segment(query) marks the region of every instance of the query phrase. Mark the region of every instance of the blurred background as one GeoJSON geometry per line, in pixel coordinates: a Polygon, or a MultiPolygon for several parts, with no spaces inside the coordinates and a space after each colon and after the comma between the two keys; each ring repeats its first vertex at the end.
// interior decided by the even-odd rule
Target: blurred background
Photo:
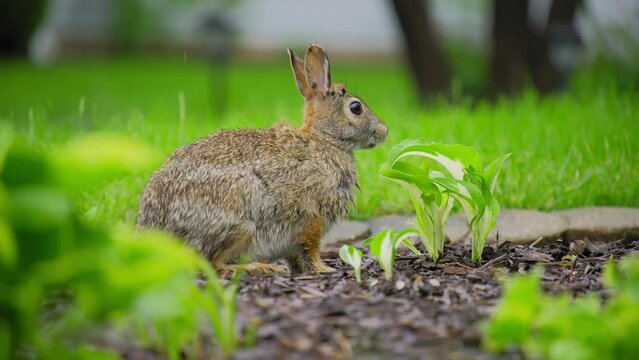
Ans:
{"type": "Polygon", "coordinates": [[[286,47],[301,47],[312,41],[324,45],[335,58],[371,61],[396,61],[406,58],[421,97],[447,93],[454,82],[476,95],[512,93],[522,88],[528,76],[535,87],[544,93],[561,88],[570,72],[589,59],[598,58],[634,65],[639,55],[639,2],[632,0],[597,1],[593,0],[494,0],[418,1],[356,0],[350,1],[236,0],[2,0],[1,51],[3,56],[26,56],[35,63],[45,65],[71,58],[139,54],[204,58],[221,63],[240,59],[261,60],[279,58],[286,47]]]}
{"type": "MultiPolygon", "coordinates": [[[[311,41],[323,45],[331,60],[334,81],[346,81],[349,90],[361,96],[391,127],[387,144],[371,152],[358,154],[363,190],[354,216],[411,210],[407,199],[379,184],[377,171],[391,145],[408,137],[424,137],[443,142],[458,142],[474,146],[488,157],[513,151],[511,170],[503,185],[502,195],[506,206],[548,209],[588,205],[639,205],[636,168],[639,64],[639,0],[425,0],[419,1],[395,0],[0,0],[0,121],[7,122],[36,145],[46,149],[81,132],[100,130],[119,131],[146,140],[167,155],[176,147],[219,128],[265,127],[281,119],[299,126],[302,101],[294,85],[285,51],[288,46],[302,54],[311,41]]],[[[98,205],[97,213],[113,219],[133,220],[136,195],[146,179],[140,178],[111,186],[107,196],[87,195],[86,211],[98,205]]]]}

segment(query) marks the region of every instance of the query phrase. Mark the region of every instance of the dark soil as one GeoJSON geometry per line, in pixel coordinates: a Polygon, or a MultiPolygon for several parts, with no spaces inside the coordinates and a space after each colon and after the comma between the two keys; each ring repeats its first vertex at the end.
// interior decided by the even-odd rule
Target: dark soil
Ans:
{"type": "Polygon", "coordinates": [[[511,353],[498,356],[481,352],[479,324],[491,313],[501,293],[500,279],[510,273],[526,273],[536,264],[544,264],[543,288],[550,293],[568,291],[577,296],[587,293],[600,293],[605,299],[606,293],[601,284],[601,271],[607,261],[639,250],[639,241],[619,241],[607,243],[591,243],[579,240],[571,243],[560,241],[538,247],[505,243],[485,249],[483,262],[479,265],[470,264],[470,248],[463,244],[448,245],[438,265],[428,259],[400,250],[392,281],[384,281],[382,271],[372,257],[364,255],[361,286],[355,282],[351,268],[340,260],[335,249],[322,254],[326,264],[338,270],[333,273],[310,276],[286,277],[244,277],[239,296],[239,308],[244,323],[258,323],[255,347],[241,350],[233,357],[241,359],[373,358],[493,359],[498,358],[522,358],[521,354],[511,353]]]}

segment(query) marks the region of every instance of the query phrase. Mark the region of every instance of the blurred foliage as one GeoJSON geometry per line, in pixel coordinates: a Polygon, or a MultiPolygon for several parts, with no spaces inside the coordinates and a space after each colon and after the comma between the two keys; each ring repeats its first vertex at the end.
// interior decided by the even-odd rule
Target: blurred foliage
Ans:
{"type": "Polygon", "coordinates": [[[489,81],[489,57],[485,54],[480,53],[477,49],[474,49],[467,44],[451,40],[443,44],[445,53],[452,70],[451,100],[456,101],[460,101],[467,97],[477,98],[481,98],[486,91],[489,81]]]}
{"type": "Polygon", "coordinates": [[[639,344],[636,340],[639,329],[639,255],[623,259],[620,263],[610,262],[604,270],[604,284],[610,291],[611,296],[603,306],[600,297],[591,294],[575,299],[569,294],[552,297],[541,292],[540,287],[541,271],[526,276],[514,278],[507,286],[502,300],[484,330],[484,344],[487,349],[494,351],[503,351],[514,346],[520,347],[528,357],[554,360],[634,359],[639,351],[639,344]]]}
{"type": "Polygon", "coordinates": [[[635,61],[628,63],[616,60],[599,57],[583,65],[572,77],[570,86],[575,92],[583,94],[587,91],[591,91],[594,89],[602,89],[620,92],[631,92],[635,93],[639,92],[639,54],[635,61]]]}
{"type": "Polygon", "coordinates": [[[54,151],[42,152],[29,145],[23,138],[15,137],[6,125],[0,125],[0,360],[33,353],[45,357],[91,359],[113,358],[108,352],[92,345],[88,334],[114,328],[123,337],[135,339],[135,345],[164,351],[171,359],[180,358],[182,353],[194,357],[201,339],[203,321],[212,327],[221,353],[228,354],[237,346],[235,319],[235,297],[238,281],[222,287],[215,272],[204,259],[178,241],[160,233],[146,232],[138,233],[123,225],[111,229],[86,222],[78,213],[72,199],[79,191],[111,181],[119,176],[144,172],[157,165],[158,155],[145,145],[125,137],[112,134],[90,134],[70,141],[54,151]],[[199,287],[196,279],[200,271],[209,279],[199,287]]]}
{"type": "Polygon", "coordinates": [[[159,2],[154,6],[149,6],[149,1],[137,0],[113,0],[114,14],[113,38],[118,48],[121,52],[134,52],[138,51],[145,41],[157,42],[162,38],[167,36],[165,29],[162,25],[162,13],[163,7],[159,2]]]}

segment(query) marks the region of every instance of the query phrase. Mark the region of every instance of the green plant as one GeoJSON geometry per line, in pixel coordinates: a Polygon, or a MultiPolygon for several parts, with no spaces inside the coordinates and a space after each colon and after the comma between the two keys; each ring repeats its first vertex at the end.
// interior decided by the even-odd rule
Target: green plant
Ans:
{"type": "Polygon", "coordinates": [[[392,229],[384,229],[374,236],[364,241],[364,245],[368,245],[370,251],[376,258],[380,266],[384,271],[384,275],[387,280],[392,278],[393,268],[396,255],[396,250],[402,243],[418,256],[422,255],[420,251],[415,248],[409,240],[409,238],[419,234],[413,229],[406,229],[402,231],[396,231],[392,229]]]}
{"type": "Polygon", "coordinates": [[[607,265],[604,271],[604,284],[611,290],[611,296],[604,307],[599,296],[589,295],[573,299],[569,293],[554,297],[544,294],[540,290],[541,271],[537,271],[530,275],[516,277],[508,283],[503,297],[495,312],[483,330],[483,346],[489,350],[499,352],[513,346],[521,347],[525,354],[533,358],[556,359],[633,359],[639,350],[636,335],[639,330],[639,257],[633,256],[622,260],[619,264],[612,262],[607,265]]]}
{"type": "Polygon", "coordinates": [[[179,358],[182,352],[189,355],[200,340],[200,315],[206,315],[214,329],[221,352],[229,355],[238,344],[235,322],[235,299],[237,280],[226,287],[220,284],[214,271],[204,259],[180,242],[166,235],[153,232],[136,232],[127,225],[120,225],[110,228],[87,221],[77,213],[73,200],[80,193],[117,177],[147,171],[156,165],[158,156],[144,144],[113,134],[93,134],[72,141],[56,150],[44,152],[38,150],[22,139],[13,137],[11,130],[5,126],[0,126],[0,358],[12,358],[17,350],[28,347],[44,357],[80,358],[106,352],[95,348],[84,338],[87,331],[108,327],[122,329],[143,345],[163,350],[172,359],[179,358]],[[53,315],[41,305],[46,301],[63,304],[64,310],[53,315]],[[195,279],[201,270],[209,277],[202,289],[197,286],[195,279]]]}
{"type": "Polygon", "coordinates": [[[509,154],[501,156],[484,167],[478,153],[471,147],[455,144],[450,145],[433,143],[421,140],[406,140],[394,146],[389,155],[389,159],[379,172],[382,176],[400,184],[408,191],[416,213],[415,225],[424,245],[435,262],[441,257],[445,235],[444,230],[455,199],[461,203],[467,216],[472,235],[472,262],[479,261],[488,235],[495,224],[495,218],[499,212],[500,208],[493,194],[500,169],[509,154]],[[407,161],[414,156],[423,160],[417,165],[407,161]]]}
{"type": "Polygon", "coordinates": [[[352,266],[354,270],[354,274],[357,282],[361,282],[361,269],[362,251],[358,249],[353,245],[349,245],[343,244],[339,251],[339,255],[342,260],[346,263],[352,266]]]}
{"type": "Polygon", "coordinates": [[[204,284],[204,291],[199,295],[204,297],[202,302],[204,305],[211,325],[219,341],[221,349],[223,354],[228,356],[238,347],[239,341],[235,330],[237,309],[236,304],[236,297],[239,287],[240,272],[236,273],[229,284],[222,286],[216,272],[211,268],[206,260],[199,258],[206,264],[202,264],[202,268],[207,276],[208,281],[204,284]]]}

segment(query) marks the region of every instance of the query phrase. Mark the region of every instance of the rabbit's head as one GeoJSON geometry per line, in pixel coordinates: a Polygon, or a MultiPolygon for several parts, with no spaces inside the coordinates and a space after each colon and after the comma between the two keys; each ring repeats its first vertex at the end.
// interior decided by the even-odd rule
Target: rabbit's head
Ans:
{"type": "Polygon", "coordinates": [[[352,150],[360,148],[370,148],[385,141],[388,129],[384,122],[366,106],[364,102],[356,96],[347,92],[344,84],[331,84],[329,60],[325,52],[319,45],[311,44],[307,49],[304,60],[298,58],[290,48],[288,50],[296,84],[305,101],[304,106],[304,120],[301,130],[307,132],[317,132],[335,140],[352,150]]]}

